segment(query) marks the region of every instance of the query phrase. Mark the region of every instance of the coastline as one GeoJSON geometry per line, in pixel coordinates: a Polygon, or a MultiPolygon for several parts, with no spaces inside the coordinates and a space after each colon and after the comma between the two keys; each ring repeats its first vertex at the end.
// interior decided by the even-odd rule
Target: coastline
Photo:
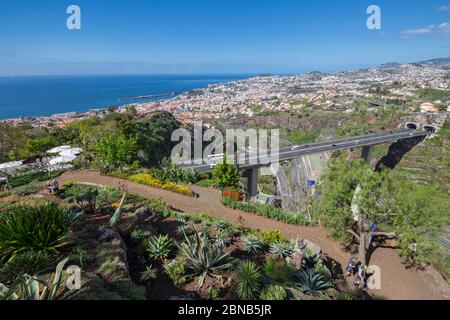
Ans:
{"type": "Polygon", "coordinates": [[[58,122],[68,118],[81,118],[97,115],[105,111],[112,106],[124,108],[134,105],[166,101],[193,91],[205,89],[210,85],[223,84],[250,78],[254,76],[249,74],[202,74],[197,75],[110,75],[56,76],[34,76],[0,77],[0,94],[7,97],[0,104],[0,122],[19,123],[28,120],[36,120],[54,122],[58,122]],[[52,87],[63,81],[70,82],[64,86],[62,91],[54,91],[52,87]],[[25,115],[20,114],[15,110],[23,110],[25,115]],[[43,100],[44,100],[51,103],[49,108],[43,100]],[[20,86],[13,83],[16,81],[21,81],[20,86]],[[80,103],[72,100],[79,97],[80,103]],[[27,99],[25,104],[18,101],[27,99]],[[17,116],[7,116],[15,112],[17,116]],[[57,104],[66,105],[60,108],[57,104]],[[52,110],[45,113],[46,108],[52,110]],[[87,85],[83,82],[92,82],[87,85]],[[24,96],[23,91],[28,91],[24,96]],[[45,85],[45,91],[41,90],[45,85]],[[31,92],[34,87],[38,88],[31,92]]]}

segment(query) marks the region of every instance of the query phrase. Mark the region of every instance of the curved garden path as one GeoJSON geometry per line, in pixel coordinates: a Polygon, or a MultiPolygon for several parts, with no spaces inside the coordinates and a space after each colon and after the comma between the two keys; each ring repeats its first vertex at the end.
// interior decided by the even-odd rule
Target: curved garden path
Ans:
{"type": "MultiPolygon", "coordinates": [[[[116,178],[102,175],[94,170],[67,171],[57,179],[61,184],[71,180],[81,182],[94,183],[122,188],[127,192],[134,193],[144,197],[163,200],[174,209],[179,210],[187,214],[202,213],[231,222],[233,224],[260,230],[272,229],[281,230],[289,240],[298,236],[318,244],[327,255],[335,260],[343,266],[345,266],[350,256],[347,252],[343,251],[340,245],[331,239],[323,228],[291,225],[249,213],[224,207],[221,203],[221,191],[195,186],[189,187],[198,194],[199,198],[194,198],[116,178]]],[[[424,280],[422,272],[411,269],[406,269],[401,263],[397,250],[385,248],[378,248],[372,255],[370,264],[379,266],[381,270],[382,289],[373,291],[374,296],[378,299],[410,300],[435,299],[440,298],[432,289],[426,280],[424,280]]]]}

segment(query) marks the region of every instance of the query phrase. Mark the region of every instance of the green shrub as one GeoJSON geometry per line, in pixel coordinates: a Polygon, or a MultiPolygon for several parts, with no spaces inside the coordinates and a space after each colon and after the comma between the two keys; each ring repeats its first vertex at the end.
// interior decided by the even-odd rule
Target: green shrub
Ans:
{"type": "Polygon", "coordinates": [[[121,196],[120,191],[116,188],[108,187],[104,187],[100,185],[88,184],[80,184],[72,183],[64,186],[59,192],[59,196],[64,199],[67,198],[73,198],[80,207],[86,212],[95,212],[101,209],[102,207],[111,205],[119,200],[121,196]]]}
{"type": "Polygon", "coordinates": [[[294,273],[295,271],[293,267],[289,265],[286,261],[282,260],[277,260],[271,257],[267,257],[264,263],[263,272],[270,282],[274,282],[284,286],[287,286],[291,284],[293,279],[294,273]]]}
{"type": "Polygon", "coordinates": [[[237,272],[237,284],[236,293],[239,298],[246,300],[251,300],[255,299],[258,295],[260,291],[262,282],[262,276],[260,270],[253,261],[244,261],[240,267],[237,272]]]}
{"type": "Polygon", "coordinates": [[[40,252],[31,251],[27,251],[19,254],[15,256],[12,260],[8,261],[0,270],[0,282],[8,282],[13,281],[19,277],[25,274],[32,276],[38,276],[47,273],[53,269],[54,265],[52,260],[46,253],[40,252]]]}
{"type": "Polygon", "coordinates": [[[150,259],[156,260],[161,262],[167,258],[173,249],[173,245],[171,239],[166,235],[157,235],[150,237],[147,241],[146,246],[146,250],[148,253],[150,259]]]}
{"type": "Polygon", "coordinates": [[[210,299],[215,300],[219,299],[221,294],[221,293],[220,289],[210,286],[207,291],[210,298],[210,299]]]}
{"type": "Polygon", "coordinates": [[[245,245],[245,250],[251,254],[257,254],[263,251],[264,247],[264,246],[261,240],[258,236],[254,235],[250,235],[243,239],[244,247],[245,245]]]}
{"type": "Polygon", "coordinates": [[[186,169],[181,168],[173,164],[171,164],[163,171],[163,178],[164,180],[177,183],[194,184],[198,182],[200,178],[200,173],[198,173],[198,171],[191,169],[186,170],[186,169]]]}
{"type": "Polygon", "coordinates": [[[193,271],[193,275],[199,275],[199,279],[198,284],[200,288],[202,287],[206,276],[216,276],[219,271],[230,268],[231,264],[229,262],[229,254],[223,252],[223,248],[214,243],[209,241],[207,229],[203,228],[202,237],[196,229],[192,240],[185,234],[185,242],[180,245],[179,246],[180,251],[186,259],[186,266],[193,271]]]}
{"type": "Polygon", "coordinates": [[[32,183],[25,185],[21,186],[14,190],[14,194],[18,196],[25,196],[35,194],[40,192],[43,191],[43,186],[42,182],[32,182],[32,183]]]}
{"type": "Polygon", "coordinates": [[[178,258],[168,262],[164,265],[165,274],[166,273],[176,286],[177,285],[183,285],[187,280],[185,266],[185,260],[181,258],[178,258]]]}
{"type": "Polygon", "coordinates": [[[222,200],[222,204],[227,207],[234,209],[240,210],[245,212],[254,213],[260,216],[268,217],[272,219],[290,224],[297,225],[310,225],[312,222],[308,220],[304,214],[296,213],[285,212],[282,210],[268,205],[260,204],[255,204],[244,202],[234,200],[229,197],[223,197],[222,200]]]}
{"type": "Polygon", "coordinates": [[[300,290],[306,294],[314,296],[320,295],[324,291],[333,287],[325,278],[323,275],[314,272],[310,270],[303,270],[298,272],[294,275],[295,281],[295,286],[300,290]]]}
{"type": "Polygon", "coordinates": [[[269,285],[264,288],[263,289],[260,295],[260,299],[269,301],[270,300],[286,300],[287,296],[287,292],[286,291],[282,286],[276,285],[269,285]]]}
{"type": "Polygon", "coordinates": [[[202,180],[196,183],[198,186],[206,188],[214,187],[215,185],[215,181],[211,179],[204,179],[206,180],[202,180]]]}
{"type": "Polygon", "coordinates": [[[156,279],[157,277],[157,270],[150,265],[151,266],[147,266],[146,268],[141,274],[140,280],[143,282],[149,282],[156,279]]]}
{"type": "Polygon", "coordinates": [[[260,232],[260,235],[259,235],[263,243],[263,244],[268,246],[274,243],[284,242],[285,241],[285,237],[283,233],[277,230],[267,230],[260,232]]]}
{"type": "Polygon", "coordinates": [[[76,218],[72,212],[64,209],[55,203],[49,203],[42,206],[34,207],[14,207],[4,212],[0,213],[0,261],[4,261],[12,258],[16,255],[20,253],[33,250],[38,252],[57,253],[61,247],[65,245],[69,229],[76,218]]]}
{"type": "Polygon", "coordinates": [[[20,176],[14,177],[9,180],[9,184],[11,188],[14,188],[32,183],[33,182],[38,182],[43,181],[52,180],[56,178],[61,175],[61,171],[55,171],[53,172],[47,172],[33,173],[20,176]]]}
{"type": "Polygon", "coordinates": [[[100,192],[98,187],[90,186],[78,185],[74,185],[66,189],[61,190],[60,195],[63,198],[73,198],[80,207],[86,212],[91,213],[97,211],[98,207],[97,197],[99,196],[100,192]]]}

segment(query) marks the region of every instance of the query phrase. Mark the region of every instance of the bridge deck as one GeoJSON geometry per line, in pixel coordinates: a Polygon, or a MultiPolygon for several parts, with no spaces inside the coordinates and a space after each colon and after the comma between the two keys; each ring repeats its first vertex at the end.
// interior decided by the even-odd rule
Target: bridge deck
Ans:
{"type": "MultiPolygon", "coordinates": [[[[276,160],[272,159],[270,149],[267,156],[259,156],[255,153],[247,153],[245,164],[239,164],[239,169],[247,169],[255,167],[268,165],[274,162],[290,160],[313,154],[343,150],[373,146],[386,143],[391,143],[400,140],[428,136],[431,132],[424,131],[420,131],[409,129],[402,129],[393,131],[364,135],[348,138],[337,139],[324,142],[303,145],[276,150],[273,154],[278,154],[276,160]]],[[[210,164],[204,163],[193,165],[182,165],[183,168],[190,169],[194,169],[200,172],[209,172],[213,169],[210,164]]]]}

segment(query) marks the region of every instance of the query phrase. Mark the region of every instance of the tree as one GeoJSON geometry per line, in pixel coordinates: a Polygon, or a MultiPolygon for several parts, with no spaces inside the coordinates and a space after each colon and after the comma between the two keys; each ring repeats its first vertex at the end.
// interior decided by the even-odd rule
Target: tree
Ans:
{"type": "Polygon", "coordinates": [[[225,155],[222,163],[216,165],[212,171],[212,175],[216,185],[219,185],[222,189],[227,188],[237,188],[240,180],[239,170],[232,164],[227,163],[227,159],[225,155]]]}
{"type": "Polygon", "coordinates": [[[395,238],[404,258],[413,263],[431,263],[438,251],[434,244],[426,235],[440,233],[440,228],[449,224],[449,212],[444,193],[439,189],[431,185],[421,185],[411,181],[398,172],[390,170],[375,172],[367,165],[360,161],[350,161],[344,158],[332,160],[319,188],[319,197],[315,200],[314,208],[318,219],[331,233],[333,237],[343,241],[349,241],[353,237],[358,242],[360,262],[364,267],[367,263],[367,251],[370,247],[389,239],[395,238]],[[379,227],[375,230],[369,230],[372,223],[379,227]]]}
{"type": "Polygon", "coordinates": [[[122,129],[127,135],[135,137],[138,142],[139,148],[141,152],[139,152],[139,160],[145,165],[154,165],[160,163],[163,158],[170,157],[172,149],[175,143],[170,140],[173,132],[180,127],[180,124],[172,114],[167,112],[158,112],[151,117],[142,119],[134,122],[132,128],[130,128],[130,124],[125,122],[121,126],[122,129]]]}
{"type": "Polygon", "coordinates": [[[41,154],[44,153],[51,148],[52,148],[56,146],[56,142],[54,138],[49,135],[44,137],[35,139],[31,139],[27,141],[26,145],[26,149],[24,150],[23,155],[24,157],[28,157],[41,154]]]}
{"type": "Polygon", "coordinates": [[[118,135],[110,134],[98,142],[97,147],[97,153],[99,158],[98,160],[102,170],[110,171],[114,168],[120,168],[123,166],[132,164],[135,160],[137,148],[137,144],[136,140],[127,138],[123,135],[118,135]]]}
{"type": "Polygon", "coordinates": [[[25,130],[7,123],[0,123],[0,162],[14,160],[19,158],[20,154],[23,149],[26,142],[25,130]]]}

